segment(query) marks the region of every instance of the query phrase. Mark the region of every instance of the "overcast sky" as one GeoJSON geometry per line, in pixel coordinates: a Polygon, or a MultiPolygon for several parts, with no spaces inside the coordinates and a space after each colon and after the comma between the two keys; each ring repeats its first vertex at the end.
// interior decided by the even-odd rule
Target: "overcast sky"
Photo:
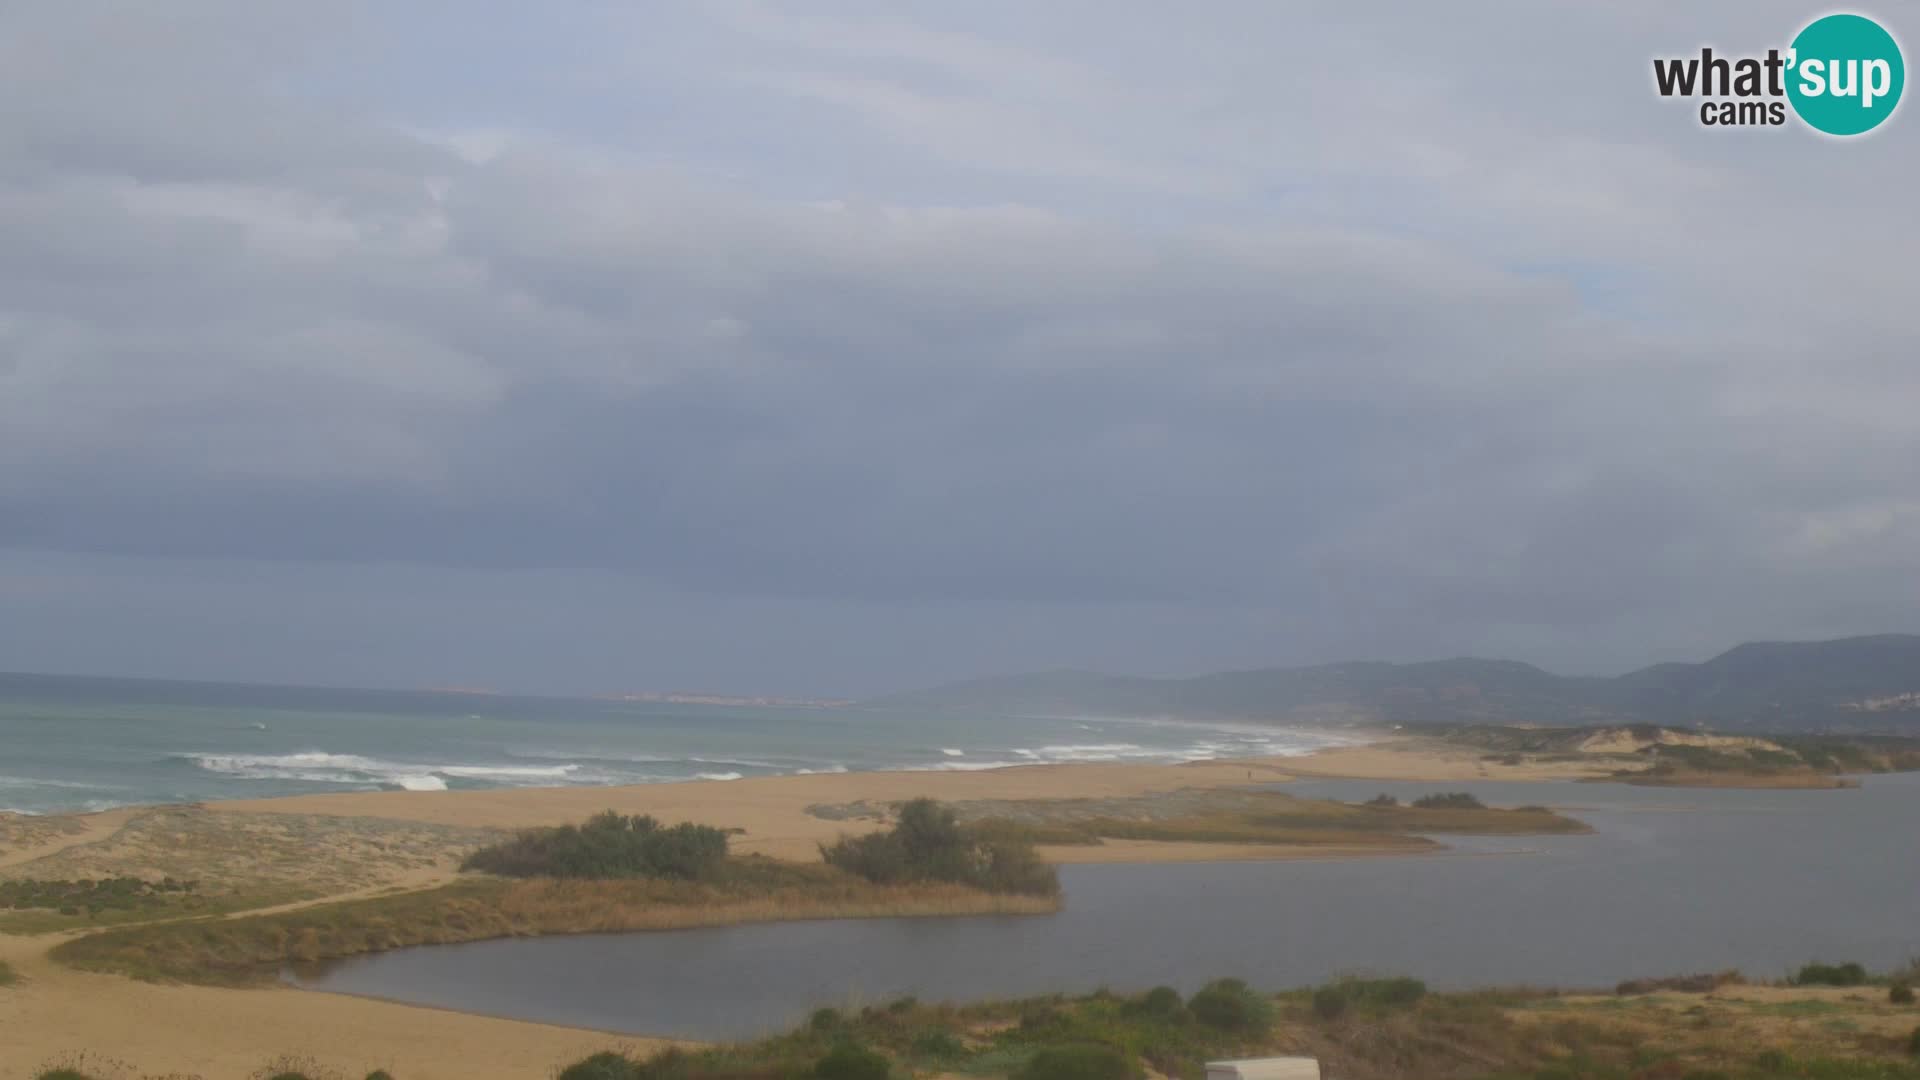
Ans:
{"type": "Polygon", "coordinates": [[[1069,2],[502,5],[211,0],[0,4],[0,670],[577,692],[672,688],[853,695],[1059,665],[1162,675],[1338,659],[1499,655],[1580,673],[1707,656],[1739,640],[1920,629],[1919,116],[1911,102],[1879,133],[1843,143],[1801,129],[1703,130],[1691,105],[1654,96],[1651,57],[1783,46],[1817,10],[1801,3],[1447,4],[1069,2]]]}

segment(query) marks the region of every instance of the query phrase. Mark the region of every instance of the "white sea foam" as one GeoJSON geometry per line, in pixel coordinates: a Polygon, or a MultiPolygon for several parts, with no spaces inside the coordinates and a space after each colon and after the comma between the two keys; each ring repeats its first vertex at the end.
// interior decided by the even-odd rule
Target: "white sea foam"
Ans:
{"type": "Polygon", "coordinates": [[[703,772],[696,774],[695,779],[718,781],[728,781],[742,779],[744,774],[737,772],[703,772]]]}
{"type": "Polygon", "coordinates": [[[965,751],[959,749],[949,748],[941,748],[941,753],[946,756],[951,757],[962,757],[966,756],[965,751]]]}
{"type": "Polygon", "coordinates": [[[464,779],[520,786],[543,783],[564,782],[581,767],[573,763],[551,766],[523,766],[395,762],[353,754],[341,754],[315,750],[281,754],[194,754],[190,760],[203,770],[239,779],[272,780],[362,786],[371,784],[411,791],[447,791],[449,779],[464,779]]]}

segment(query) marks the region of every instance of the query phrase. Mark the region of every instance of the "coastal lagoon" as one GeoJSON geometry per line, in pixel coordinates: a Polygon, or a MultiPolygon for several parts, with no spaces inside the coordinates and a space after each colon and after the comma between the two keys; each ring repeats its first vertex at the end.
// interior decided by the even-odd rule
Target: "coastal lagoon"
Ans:
{"type": "Polygon", "coordinates": [[[1235,975],[1276,990],[1350,973],[1406,973],[1444,988],[1524,984],[1605,988],[1631,977],[1737,968],[1770,979],[1812,960],[1854,960],[1885,969],[1920,953],[1920,773],[1866,778],[1861,790],[1761,791],[1651,788],[1609,784],[1302,782],[1281,786],[1296,795],[1354,800],[1385,792],[1408,798],[1438,790],[1471,790],[1492,805],[1545,803],[1592,824],[1594,835],[1447,840],[1446,854],[1355,859],[1062,867],[1067,907],[1052,916],[821,921],[628,934],[512,940],[413,949],[353,959],[296,980],[309,987],[491,1014],[632,1033],[706,1039],[742,1038],[790,1027],[818,1007],[880,1002],[902,995],[944,1000],[1173,985],[1188,992],[1213,976],[1235,975]]]}

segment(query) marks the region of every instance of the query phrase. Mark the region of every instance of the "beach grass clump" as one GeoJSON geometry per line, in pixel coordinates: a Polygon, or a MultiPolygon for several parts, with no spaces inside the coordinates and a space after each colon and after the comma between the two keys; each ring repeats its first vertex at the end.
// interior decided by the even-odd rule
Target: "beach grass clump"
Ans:
{"type": "Polygon", "coordinates": [[[1864,985],[1868,980],[1868,974],[1863,966],[1856,962],[1846,962],[1838,964],[1810,963],[1802,966],[1789,981],[1796,986],[1820,986],[1853,987],[1864,985]]]}
{"type": "Polygon", "coordinates": [[[1059,894],[1059,879],[1053,868],[1040,860],[1031,843],[1002,831],[962,827],[954,810],[926,797],[903,803],[892,830],[844,838],[820,848],[823,860],[829,865],[881,885],[938,882],[962,884],[989,892],[1049,897],[1059,894]]]}
{"type": "Polygon", "coordinates": [[[0,960],[0,988],[13,986],[19,981],[19,977],[12,967],[4,960],[0,960]]]}
{"type": "Polygon", "coordinates": [[[713,875],[727,856],[727,835],[722,829],[693,823],[665,826],[649,815],[625,816],[609,809],[582,824],[522,830],[510,840],[475,850],[462,862],[462,869],[516,877],[544,877],[586,879],[654,878],[697,880],[713,875]]]}
{"type": "Polygon", "coordinates": [[[251,1080],[339,1080],[338,1074],[330,1070],[324,1069],[311,1057],[299,1055],[283,1055],[269,1061],[253,1072],[251,1080]]]}

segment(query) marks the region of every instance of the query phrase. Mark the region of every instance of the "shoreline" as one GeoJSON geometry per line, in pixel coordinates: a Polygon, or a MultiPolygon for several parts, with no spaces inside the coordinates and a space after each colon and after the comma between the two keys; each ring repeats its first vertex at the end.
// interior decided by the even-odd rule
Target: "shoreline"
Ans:
{"type": "MultiPolygon", "coordinates": [[[[279,824],[323,839],[381,822],[421,832],[499,830],[573,822],[606,809],[743,830],[732,841],[737,851],[812,862],[821,843],[873,827],[872,821],[818,817],[810,808],[864,801],[880,804],[926,795],[945,801],[1112,799],[1200,789],[1247,787],[1321,777],[1420,782],[1558,782],[1609,776],[1605,763],[1553,762],[1506,765],[1437,740],[1402,738],[1323,749],[1303,755],[1155,764],[1107,762],[1018,765],[989,770],[816,774],[620,786],[338,793],[131,808],[30,819],[43,828],[24,845],[0,850],[0,868],[12,870],[35,858],[98,849],[142,818],[186,815],[246,838],[279,824]]],[[[407,1080],[521,1080],[609,1046],[653,1048],[668,1042],[595,1029],[543,1024],[283,985],[254,989],[158,984],[64,968],[46,954],[75,933],[0,935],[0,954],[21,978],[0,992],[0,1025],[12,1052],[0,1066],[0,1080],[25,1080],[44,1062],[84,1050],[154,1071],[243,1077],[277,1054],[311,1054],[334,1068],[386,1068],[407,1080]]],[[[1055,863],[1156,863],[1259,860],[1325,860],[1447,854],[1448,848],[1349,848],[1325,844],[1255,844],[1110,840],[1098,846],[1043,846],[1042,856],[1055,863]]],[[[454,879],[452,860],[419,861],[392,876],[390,888],[410,892],[454,879]]],[[[264,861],[274,842],[256,839],[238,848],[241,859],[264,861]]],[[[334,902],[345,890],[331,885],[292,907],[334,902]]]]}

